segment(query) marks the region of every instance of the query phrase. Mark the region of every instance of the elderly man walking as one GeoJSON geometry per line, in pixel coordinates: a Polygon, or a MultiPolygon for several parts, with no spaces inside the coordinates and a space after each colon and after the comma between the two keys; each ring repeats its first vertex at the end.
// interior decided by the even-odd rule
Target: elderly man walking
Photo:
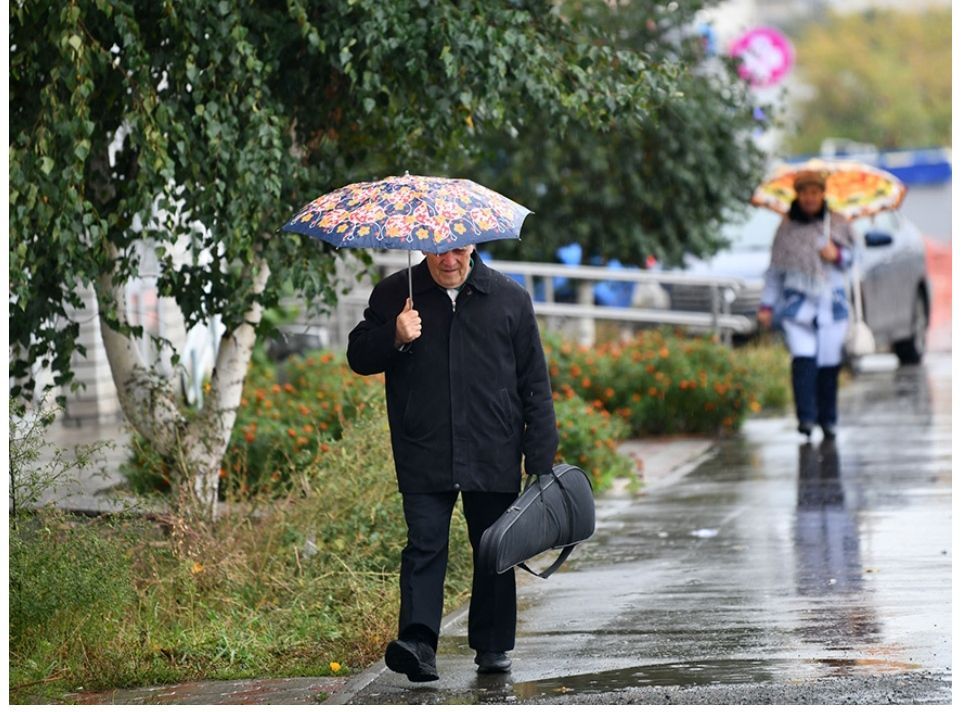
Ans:
{"type": "Polygon", "coordinates": [[[409,297],[405,271],[386,277],[373,290],[363,319],[349,335],[348,362],[362,376],[384,372],[388,414],[396,472],[408,533],[401,559],[400,582],[401,599],[398,638],[386,647],[386,666],[414,681],[438,680],[435,657],[443,608],[443,587],[447,564],[450,517],[460,492],[475,562],[467,637],[480,673],[508,672],[511,662],[506,653],[515,647],[516,599],[514,570],[499,575],[477,569],[477,550],[483,532],[506,510],[520,492],[522,464],[529,475],[550,472],[559,443],[547,366],[530,297],[520,285],[485,265],[471,245],[428,256],[412,272],[413,305],[409,297]]]}

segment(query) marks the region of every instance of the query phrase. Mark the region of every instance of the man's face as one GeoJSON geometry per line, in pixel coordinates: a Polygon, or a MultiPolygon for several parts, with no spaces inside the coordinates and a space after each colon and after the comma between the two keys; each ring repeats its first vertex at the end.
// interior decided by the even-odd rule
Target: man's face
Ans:
{"type": "Polygon", "coordinates": [[[471,245],[466,247],[457,248],[441,254],[427,254],[427,261],[429,272],[436,283],[446,289],[456,288],[463,284],[468,275],[470,268],[470,260],[475,246],[471,245]]]}

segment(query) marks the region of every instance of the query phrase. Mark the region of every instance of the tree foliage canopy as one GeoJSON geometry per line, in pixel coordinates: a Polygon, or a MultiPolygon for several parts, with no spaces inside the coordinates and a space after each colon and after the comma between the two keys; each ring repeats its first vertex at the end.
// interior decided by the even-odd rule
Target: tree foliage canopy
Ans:
{"type": "Polygon", "coordinates": [[[668,264],[678,264],[686,253],[706,256],[720,247],[719,225],[729,212],[743,207],[761,174],[763,157],[754,142],[754,132],[762,127],[748,89],[728,59],[707,54],[704,38],[697,30],[696,13],[709,3],[699,0],[665,4],[649,1],[609,4],[584,0],[567,0],[560,10],[589,42],[616,50],[643,53],[657,63],[668,63],[674,68],[671,99],[653,107],[643,122],[624,121],[617,117],[599,126],[576,125],[563,132],[546,117],[532,120],[514,136],[490,136],[491,161],[479,170],[483,181],[524,203],[536,213],[527,219],[521,243],[492,244],[495,254],[555,262],[558,247],[574,242],[581,244],[585,256],[638,265],[651,255],[668,264]]]}
{"type": "MultiPolygon", "coordinates": [[[[663,71],[652,69],[640,53],[593,44],[572,29],[548,0],[432,2],[428,0],[270,1],[79,0],[65,5],[17,0],[10,7],[10,305],[11,375],[27,379],[31,365],[41,360],[52,367],[58,383],[69,383],[79,329],[68,308],[81,306],[77,289],[107,273],[117,285],[140,272],[143,240],[157,252],[159,294],[175,298],[189,326],[219,314],[229,333],[241,324],[253,303],[271,306],[283,288],[295,288],[313,304],[333,303],[334,252],[306,239],[275,232],[295,208],[335,186],[392,173],[441,171],[479,148],[478,134],[509,126],[520,130],[533,117],[561,130],[570,124],[601,126],[640,122],[669,86],[663,71]],[[262,295],[253,290],[252,265],[261,259],[271,266],[272,278],[262,295]],[[188,259],[179,259],[175,245],[188,247],[188,259]]],[[[118,319],[115,305],[101,289],[99,307],[108,324],[135,333],[118,319]]]]}
{"type": "Polygon", "coordinates": [[[930,8],[924,11],[875,10],[862,13],[830,14],[826,21],[804,26],[796,39],[796,51],[800,80],[811,86],[812,94],[800,107],[797,132],[789,141],[789,150],[801,153],[817,152],[823,139],[837,137],[873,144],[882,149],[951,145],[951,10],[930,8]]]}

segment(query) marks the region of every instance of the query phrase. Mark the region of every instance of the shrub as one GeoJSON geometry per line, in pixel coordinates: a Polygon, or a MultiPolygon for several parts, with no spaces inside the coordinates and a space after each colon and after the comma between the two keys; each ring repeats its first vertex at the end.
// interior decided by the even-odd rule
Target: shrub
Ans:
{"type": "Polygon", "coordinates": [[[735,353],[735,358],[751,375],[755,397],[763,409],[777,411],[783,410],[791,404],[791,356],[781,343],[771,338],[764,338],[758,342],[738,349],[735,353]]]}
{"type": "MultiPolygon", "coordinates": [[[[341,438],[345,425],[373,403],[383,401],[383,378],[361,377],[353,373],[342,358],[327,352],[319,352],[303,357],[295,356],[276,366],[261,355],[253,359],[246,378],[240,406],[222,466],[221,497],[229,490],[243,497],[264,491],[281,494],[312,465],[325,457],[333,442],[341,438]]],[[[172,459],[158,454],[146,439],[135,433],[131,439],[131,455],[121,469],[133,491],[143,494],[169,491],[174,468],[172,459]]]]}
{"type": "Polygon", "coordinates": [[[590,475],[596,492],[606,490],[616,477],[633,477],[635,473],[632,462],[616,450],[617,443],[628,434],[628,424],[621,418],[587,403],[567,385],[562,385],[560,391],[554,393],[556,419],[560,440],[557,461],[572,464],[582,468],[590,475]]]}
{"type": "Polygon", "coordinates": [[[545,340],[551,378],[555,388],[567,386],[584,399],[624,418],[629,423],[631,435],[674,433],[709,433],[736,430],[748,412],[760,410],[761,406],[753,392],[754,380],[748,369],[739,363],[732,350],[707,338],[683,338],[662,330],[639,332],[633,339],[623,342],[608,342],[591,348],[575,345],[550,336],[545,340]]]}
{"type": "Polygon", "coordinates": [[[341,438],[345,424],[355,418],[376,400],[383,400],[383,378],[355,375],[342,358],[328,352],[319,352],[304,357],[293,356],[276,368],[261,364],[251,369],[245,382],[240,408],[224,462],[225,475],[243,494],[252,489],[284,485],[330,450],[330,443],[341,438]]]}

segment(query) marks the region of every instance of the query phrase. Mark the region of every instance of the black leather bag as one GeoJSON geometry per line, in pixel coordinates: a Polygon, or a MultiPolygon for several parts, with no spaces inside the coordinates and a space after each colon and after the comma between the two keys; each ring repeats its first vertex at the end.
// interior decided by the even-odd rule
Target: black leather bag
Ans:
{"type": "Polygon", "coordinates": [[[524,490],[500,518],[485,531],[480,540],[477,565],[484,571],[502,573],[516,565],[533,574],[546,579],[563,564],[577,543],[585,541],[593,534],[595,526],[595,509],[590,479],[584,471],[572,465],[556,464],[551,473],[529,477],[524,490]],[[550,549],[563,549],[554,563],[541,572],[535,572],[523,562],[550,549]]]}

